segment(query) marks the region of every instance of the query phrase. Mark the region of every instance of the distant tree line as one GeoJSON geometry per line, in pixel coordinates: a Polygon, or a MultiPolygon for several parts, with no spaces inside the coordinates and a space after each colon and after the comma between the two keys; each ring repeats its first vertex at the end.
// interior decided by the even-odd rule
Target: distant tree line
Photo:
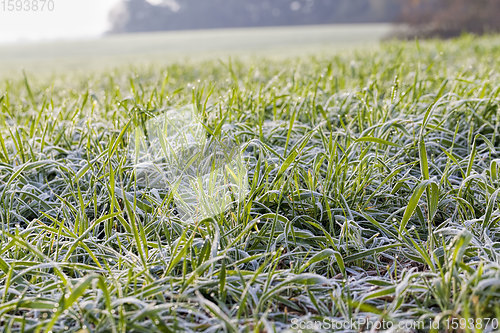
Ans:
{"type": "Polygon", "coordinates": [[[154,0],[124,0],[109,14],[112,25],[111,33],[223,28],[320,24],[394,22],[405,23],[411,27],[410,35],[451,37],[466,32],[480,33],[500,31],[500,0],[154,0]]]}
{"type": "Polygon", "coordinates": [[[344,23],[391,22],[398,18],[401,12],[400,0],[165,0],[157,4],[153,4],[145,0],[125,0],[111,12],[112,33],[175,30],[223,28],[230,27],[248,27],[344,23]]]}

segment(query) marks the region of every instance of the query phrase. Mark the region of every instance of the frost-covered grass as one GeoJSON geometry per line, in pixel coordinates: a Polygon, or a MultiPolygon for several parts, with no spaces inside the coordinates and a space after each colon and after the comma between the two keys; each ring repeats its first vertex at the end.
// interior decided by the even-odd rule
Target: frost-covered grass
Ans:
{"type": "MultiPolygon", "coordinates": [[[[467,36],[449,42],[387,43],[378,50],[275,60],[268,59],[212,61],[163,67],[121,67],[105,72],[59,75],[48,80],[31,73],[0,82],[0,325],[6,330],[75,332],[81,330],[106,332],[145,331],[278,331],[314,321],[362,323],[368,319],[396,323],[409,320],[445,325],[461,318],[463,323],[482,318],[500,318],[500,41],[498,37],[473,38],[467,36]],[[192,104],[205,125],[209,140],[231,140],[239,146],[248,170],[249,191],[244,199],[225,212],[209,218],[181,220],[169,186],[144,186],[136,176],[130,146],[133,130],[157,115],[192,104]]],[[[370,329],[366,325],[345,330],[355,332],[370,329]]]]}

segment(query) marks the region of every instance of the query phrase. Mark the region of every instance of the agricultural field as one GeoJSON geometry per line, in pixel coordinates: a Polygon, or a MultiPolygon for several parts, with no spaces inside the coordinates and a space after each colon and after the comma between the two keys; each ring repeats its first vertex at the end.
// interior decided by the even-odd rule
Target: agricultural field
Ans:
{"type": "Polygon", "coordinates": [[[500,308],[500,36],[464,37],[450,41],[384,42],[379,47],[328,51],[275,58],[265,55],[172,62],[168,64],[117,64],[114,68],[44,75],[31,72],[3,77],[0,82],[0,324],[4,331],[56,332],[293,331],[331,331],[360,332],[393,327],[402,332],[439,332],[461,328],[466,332],[498,332],[500,308]],[[183,183],[188,175],[196,181],[183,183]]]}
{"type": "Polygon", "coordinates": [[[348,25],[335,25],[259,28],[222,29],[191,31],[145,33],[111,35],[98,39],[44,41],[31,43],[23,42],[0,45],[0,77],[16,75],[22,69],[40,74],[63,74],[69,71],[73,73],[78,72],[98,71],[107,70],[118,65],[126,65],[130,63],[137,65],[162,65],[173,62],[210,60],[219,58],[226,59],[230,56],[245,59],[260,56],[280,58],[334,50],[339,51],[356,47],[377,45],[378,41],[392,32],[395,28],[389,24],[352,24],[348,25]]]}

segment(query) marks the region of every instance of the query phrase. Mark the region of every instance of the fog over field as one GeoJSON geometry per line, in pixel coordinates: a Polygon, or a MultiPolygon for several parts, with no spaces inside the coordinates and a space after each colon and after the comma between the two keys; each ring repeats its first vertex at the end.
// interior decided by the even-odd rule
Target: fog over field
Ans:
{"type": "Polygon", "coordinates": [[[361,24],[357,25],[336,25],[289,27],[232,29],[195,31],[126,34],[83,40],[9,44],[0,46],[0,74],[11,73],[23,69],[36,72],[49,72],[53,70],[82,70],[99,67],[104,68],[118,64],[154,62],[158,63],[179,62],[187,60],[200,60],[221,57],[226,59],[230,56],[287,56],[336,50],[340,52],[345,48],[376,46],[380,40],[389,34],[394,28],[388,24],[361,24]]]}

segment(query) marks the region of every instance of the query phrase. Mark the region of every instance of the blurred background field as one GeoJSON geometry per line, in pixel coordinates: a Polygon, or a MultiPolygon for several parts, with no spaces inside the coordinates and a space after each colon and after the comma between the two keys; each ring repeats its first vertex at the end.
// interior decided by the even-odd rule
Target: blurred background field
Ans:
{"type": "Polygon", "coordinates": [[[393,27],[389,24],[359,24],[355,25],[334,25],[287,27],[253,28],[226,29],[144,33],[109,35],[105,37],[71,41],[61,41],[12,43],[0,45],[0,76],[10,76],[19,74],[23,69],[30,73],[48,73],[66,71],[83,71],[91,69],[104,69],[130,63],[139,64],[156,63],[160,65],[176,62],[203,60],[220,57],[227,58],[231,56],[242,57],[262,56],[271,57],[281,57],[342,51],[347,48],[376,46],[381,39],[392,31],[393,27]]]}
{"type": "Polygon", "coordinates": [[[243,1],[221,0],[75,0],[71,1],[51,0],[30,0],[26,3],[48,3],[43,10],[20,6],[21,1],[7,0],[0,3],[0,77],[18,76],[24,70],[29,73],[63,73],[67,71],[84,71],[109,68],[127,64],[141,64],[160,65],[193,60],[235,57],[248,58],[256,56],[277,57],[345,51],[352,48],[376,46],[381,39],[390,37],[404,38],[453,37],[465,33],[485,34],[500,31],[500,0],[403,0],[261,0],[243,1]]]}

